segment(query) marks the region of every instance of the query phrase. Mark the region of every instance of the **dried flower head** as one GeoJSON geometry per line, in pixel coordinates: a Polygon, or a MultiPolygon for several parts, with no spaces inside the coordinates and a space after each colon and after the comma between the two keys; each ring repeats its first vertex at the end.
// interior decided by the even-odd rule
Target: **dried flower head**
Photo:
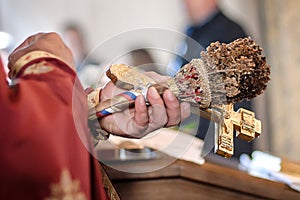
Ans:
{"type": "Polygon", "coordinates": [[[213,102],[221,104],[222,103],[230,103],[239,102],[245,99],[251,99],[261,94],[267,88],[267,83],[270,79],[270,66],[266,62],[266,58],[262,54],[262,48],[258,45],[250,38],[240,38],[228,44],[217,42],[210,44],[205,51],[201,52],[201,59],[204,61],[209,78],[210,84],[210,88],[213,102]],[[224,92],[225,88],[226,98],[214,98],[214,96],[224,92]],[[220,90],[220,82],[219,78],[223,84],[224,88],[220,90]]]}
{"type": "Polygon", "coordinates": [[[198,104],[200,108],[206,108],[213,104],[225,104],[239,102],[245,99],[251,99],[261,94],[266,89],[270,74],[270,66],[266,64],[266,58],[262,54],[262,48],[258,45],[250,38],[240,38],[228,44],[217,42],[212,43],[207,47],[206,51],[201,52],[201,58],[195,59],[181,68],[179,72],[175,75],[174,80],[179,90],[179,98],[184,101],[189,101],[187,102],[198,104]]]}

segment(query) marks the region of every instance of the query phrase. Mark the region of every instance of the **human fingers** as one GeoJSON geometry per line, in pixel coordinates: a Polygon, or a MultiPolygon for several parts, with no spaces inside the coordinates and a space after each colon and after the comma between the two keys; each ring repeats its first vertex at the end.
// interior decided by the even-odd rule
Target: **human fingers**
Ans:
{"type": "Polygon", "coordinates": [[[37,33],[37,34],[30,36],[26,39],[18,46],[13,50],[11,54],[8,58],[8,60],[12,60],[11,59],[13,53],[15,55],[17,51],[26,47],[30,44],[31,44],[35,37],[38,37],[36,36],[42,33],[37,33]]]}
{"type": "Polygon", "coordinates": [[[149,102],[151,106],[148,108],[149,124],[149,130],[150,132],[157,129],[162,128],[168,121],[168,117],[166,111],[165,105],[163,100],[158,93],[154,87],[150,87],[148,91],[147,96],[149,102]]]}
{"type": "Polygon", "coordinates": [[[122,111],[122,112],[111,115],[104,117],[100,120],[101,122],[101,126],[106,130],[111,133],[125,137],[140,138],[144,137],[144,136],[153,131],[163,127],[168,121],[168,117],[166,113],[166,109],[164,105],[164,101],[163,100],[158,93],[154,87],[150,87],[148,91],[147,96],[150,106],[147,107],[143,96],[139,95],[135,101],[135,107],[131,109],[122,111]]]}
{"type": "Polygon", "coordinates": [[[136,98],[135,103],[135,112],[134,119],[135,123],[139,126],[147,126],[149,122],[148,111],[145,101],[144,97],[141,95],[140,95],[136,98]]]}
{"type": "Polygon", "coordinates": [[[166,90],[163,94],[163,98],[166,106],[166,110],[168,117],[168,121],[166,125],[167,127],[169,126],[173,126],[178,124],[181,120],[181,111],[180,104],[176,97],[175,96],[170,90],[166,90]]]}
{"type": "MultiPolygon", "coordinates": [[[[164,98],[165,103],[166,101],[167,113],[169,118],[168,123],[166,126],[170,126],[178,124],[181,120],[182,121],[190,116],[191,111],[190,110],[190,104],[186,102],[181,102],[180,104],[176,97],[174,96],[170,90],[167,90],[165,95],[171,97],[171,100],[167,98],[164,98]],[[180,105],[179,111],[177,106],[178,104],[180,105]]],[[[163,83],[166,82],[172,78],[169,76],[164,76],[159,74],[155,72],[145,72],[145,74],[154,80],[159,83],[163,83]]]]}
{"type": "Polygon", "coordinates": [[[101,99],[104,100],[112,98],[112,97],[117,95],[125,91],[125,90],[122,89],[117,87],[112,81],[108,82],[102,89],[102,94],[101,99]]]}
{"type": "Polygon", "coordinates": [[[9,63],[8,64],[8,68],[11,69],[11,67],[15,64],[18,59],[27,53],[31,51],[31,49],[30,47],[35,39],[36,38],[43,33],[38,33],[31,36],[30,36],[26,39],[18,46],[15,48],[9,56],[8,59],[9,63]]]}
{"type": "Polygon", "coordinates": [[[47,52],[52,54],[60,58],[65,61],[69,65],[74,67],[75,65],[74,59],[71,51],[65,44],[57,33],[52,32],[50,33],[40,33],[33,35],[29,37],[20,45],[16,48],[10,56],[9,59],[8,67],[10,68],[14,66],[17,60],[22,56],[32,51],[39,50],[47,52]]]}
{"type": "Polygon", "coordinates": [[[71,51],[67,46],[62,39],[58,34],[54,32],[49,32],[51,33],[46,33],[38,35],[34,42],[33,48],[35,48],[38,50],[42,50],[50,53],[60,58],[66,62],[68,64],[73,67],[75,67],[75,63],[73,55],[71,51]]]}

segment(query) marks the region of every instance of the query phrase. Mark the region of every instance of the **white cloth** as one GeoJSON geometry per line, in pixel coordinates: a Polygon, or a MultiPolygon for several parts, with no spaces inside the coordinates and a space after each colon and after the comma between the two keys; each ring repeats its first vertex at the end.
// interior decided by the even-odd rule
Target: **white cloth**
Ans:
{"type": "Polygon", "coordinates": [[[148,147],[153,149],[158,150],[171,156],[180,159],[196,163],[202,165],[206,161],[201,156],[201,152],[203,145],[203,141],[200,139],[193,136],[173,129],[167,128],[163,128],[152,133],[141,139],[129,139],[116,136],[109,137],[109,142],[117,146],[119,146],[127,142],[130,146],[134,145],[138,148],[148,147]]]}

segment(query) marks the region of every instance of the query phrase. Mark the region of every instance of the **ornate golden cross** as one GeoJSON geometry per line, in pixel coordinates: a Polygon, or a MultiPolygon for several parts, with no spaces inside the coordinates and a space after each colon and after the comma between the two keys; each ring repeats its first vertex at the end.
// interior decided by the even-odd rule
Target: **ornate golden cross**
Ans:
{"type": "Polygon", "coordinates": [[[227,158],[232,156],[234,152],[234,143],[233,141],[234,137],[234,129],[236,132],[236,137],[237,137],[250,142],[251,141],[260,135],[261,131],[261,121],[256,119],[255,118],[255,113],[251,111],[241,108],[235,112],[233,108],[233,104],[228,104],[230,105],[225,105],[221,106],[222,114],[223,115],[216,127],[215,134],[216,143],[215,144],[215,153],[216,153],[227,158]]]}
{"type": "MultiPolygon", "coordinates": [[[[208,109],[204,110],[200,110],[200,115],[212,121],[216,122],[215,129],[215,153],[222,156],[227,158],[232,156],[234,153],[234,129],[236,132],[237,137],[250,142],[251,141],[260,135],[261,131],[261,121],[256,119],[255,118],[255,113],[251,111],[241,108],[235,112],[233,108],[233,104],[226,105],[214,106],[208,109]]],[[[199,113],[199,109],[192,107],[192,112],[199,113]]]]}

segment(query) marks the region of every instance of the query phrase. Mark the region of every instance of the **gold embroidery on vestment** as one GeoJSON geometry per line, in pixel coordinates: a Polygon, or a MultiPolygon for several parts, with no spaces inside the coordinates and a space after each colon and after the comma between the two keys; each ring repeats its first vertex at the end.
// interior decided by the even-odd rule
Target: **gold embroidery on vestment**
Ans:
{"type": "Polygon", "coordinates": [[[48,64],[44,61],[41,62],[36,64],[34,64],[25,69],[24,74],[24,75],[31,74],[40,74],[47,73],[53,70],[53,67],[49,66],[46,65],[48,64]]]}
{"type": "Polygon", "coordinates": [[[67,169],[63,169],[61,173],[60,179],[58,183],[52,184],[51,183],[50,188],[51,192],[50,197],[45,198],[44,200],[85,200],[87,199],[85,195],[81,190],[80,192],[80,181],[76,179],[74,180],[73,181],[70,173],[67,169]]]}

